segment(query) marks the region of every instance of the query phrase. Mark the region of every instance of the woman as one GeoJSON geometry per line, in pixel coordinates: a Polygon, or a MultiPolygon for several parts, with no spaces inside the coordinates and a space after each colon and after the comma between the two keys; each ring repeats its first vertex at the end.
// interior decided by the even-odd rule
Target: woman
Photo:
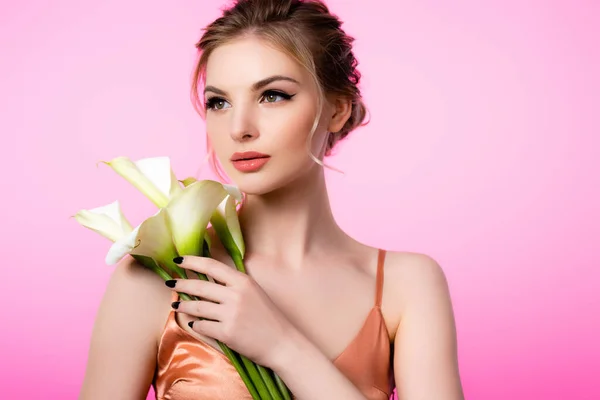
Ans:
{"type": "Polygon", "coordinates": [[[434,260],[423,254],[379,250],[360,243],[343,232],[334,220],[328,200],[322,159],[366,117],[358,85],[360,77],[351,48],[352,39],[340,28],[340,22],[321,2],[292,0],[240,0],[207,28],[197,47],[201,52],[192,89],[206,122],[209,142],[224,172],[247,196],[239,215],[247,247],[246,262],[249,276],[234,270],[225,251],[213,239],[215,260],[189,256],[178,260],[185,269],[206,273],[224,285],[192,279],[164,282],[131,260],[119,265],[112,276],[95,324],[81,399],[143,399],[152,384],[159,399],[251,399],[240,378],[216,344],[215,339],[276,372],[298,399],[388,399],[396,383],[400,399],[458,400],[463,398],[457,363],[455,329],[450,297],[444,273],[434,260]],[[203,297],[203,302],[178,301],[177,291],[203,297]]]}

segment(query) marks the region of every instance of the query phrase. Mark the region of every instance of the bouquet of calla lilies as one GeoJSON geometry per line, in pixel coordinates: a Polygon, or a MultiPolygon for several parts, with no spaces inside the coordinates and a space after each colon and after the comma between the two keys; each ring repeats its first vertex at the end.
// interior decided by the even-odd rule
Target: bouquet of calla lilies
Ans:
{"type": "MultiPolygon", "coordinates": [[[[246,273],[243,261],[245,248],[237,213],[237,207],[242,199],[242,194],[235,186],[227,185],[211,180],[197,180],[193,177],[178,181],[172,170],[170,159],[166,157],[145,158],[134,162],[126,157],[118,157],[105,163],[149,198],[159,209],[157,213],[151,216],[134,228],[125,217],[118,201],[98,208],[80,211],[74,216],[78,223],[100,234],[113,242],[105,258],[106,265],[114,265],[128,254],[144,266],[156,273],[165,280],[187,278],[185,270],[172,261],[176,257],[189,255],[210,257],[210,241],[206,231],[210,223],[239,271],[246,273]]],[[[275,400],[292,399],[289,390],[276,374],[232,350],[219,341],[219,346],[235,367],[254,400],[275,400]]],[[[195,297],[180,293],[183,300],[199,300],[195,297]]],[[[199,279],[209,280],[206,275],[197,273],[199,279]]]]}

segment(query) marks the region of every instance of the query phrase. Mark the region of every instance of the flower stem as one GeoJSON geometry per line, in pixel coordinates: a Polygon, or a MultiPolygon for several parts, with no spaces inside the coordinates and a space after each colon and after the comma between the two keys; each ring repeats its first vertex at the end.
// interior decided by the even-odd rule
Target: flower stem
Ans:
{"type": "Polygon", "coordinates": [[[234,262],[235,265],[237,270],[245,274],[247,274],[245,266],[241,254],[238,252],[235,253],[231,255],[231,257],[234,262]]]}
{"type": "MultiPolygon", "coordinates": [[[[275,400],[283,400],[289,392],[282,380],[272,371],[258,364],[256,364],[258,370],[267,388],[275,400]]],[[[232,252],[231,257],[235,265],[237,270],[245,274],[247,273],[241,254],[238,252],[232,252]]]]}
{"type": "MultiPolygon", "coordinates": [[[[240,376],[254,400],[272,400],[267,389],[255,367],[253,366],[252,362],[243,356],[232,350],[225,344],[217,340],[216,341],[223,352],[231,362],[240,376]]],[[[197,300],[196,296],[191,296],[185,293],[178,293],[183,300],[197,300]]]]}
{"type": "MultiPolygon", "coordinates": [[[[277,388],[269,381],[267,373],[264,369],[241,354],[239,356],[252,381],[260,393],[262,400],[281,400],[277,388]]],[[[210,249],[207,242],[204,240],[202,253],[203,257],[211,258],[210,249]]],[[[208,280],[205,274],[198,273],[199,279],[208,280]]],[[[228,347],[224,345],[221,348],[225,350],[228,347]]]]}
{"type": "Polygon", "coordinates": [[[283,396],[280,392],[278,385],[273,381],[273,377],[274,373],[269,369],[257,364],[257,368],[271,395],[274,399],[279,400],[283,400],[283,396]]]}
{"type": "Polygon", "coordinates": [[[259,398],[262,400],[280,400],[277,398],[273,398],[270,392],[265,383],[262,379],[255,363],[243,355],[242,354],[238,354],[243,365],[245,370],[249,374],[251,380],[259,394],[259,398]]]}
{"type": "Polygon", "coordinates": [[[217,341],[224,354],[227,356],[232,363],[245,384],[251,395],[254,400],[262,400],[267,399],[261,395],[254,385],[255,379],[252,378],[252,373],[248,373],[240,362],[240,355],[232,350],[226,345],[219,341],[217,341]]]}
{"type": "Polygon", "coordinates": [[[283,400],[291,400],[291,395],[288,388],[278,375],[274,373],[275,380],[278,387],[283,398],[283,400]]]}
{"type": "Polygon", "coordinates": [[[200,280],[207,281],[208,281],[208,279],[206,275],[202,273],[196,272],[196,274],[200,280]]]}
{"type": "MultiPolygon", "coordinates": [[[[206,239],[203,240],[202,249],[202,256],[205,257],[211,258],[210,247],[206,239]]],[[[207,275],[199,272],[195,272],[198,277],[198,278],[204,281],[209,281],[207,275]]]]}
{"type": "MultiPolygon", "coordinates": [[[[263,400],[263,398],[256,389],[252,380],[240,361],[240,355],[235,352],[219,341],[217,341],[223,352],[231,362],[243,381],[254,400],[263,400]]],[[[133,257],[139,262],[159,275],[165,281],[172,279],[172,277],[152,259],[137,257],[133,257]]],[[[185,293],[178,292],[179,296],[184,300],[190,301],[196,299],[195,296],[191,296],[185,293]]],[[[203,273],[198,275],[203,275],[206,277],[203,273]]],[[[260,375],[256,378],[260,379],[260,375]]]]}

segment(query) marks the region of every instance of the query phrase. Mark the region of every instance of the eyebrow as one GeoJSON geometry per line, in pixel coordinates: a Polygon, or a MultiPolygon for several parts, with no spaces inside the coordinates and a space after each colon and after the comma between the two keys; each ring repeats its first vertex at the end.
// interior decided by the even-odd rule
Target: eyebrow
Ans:
{"type": "MultiPolygon", "coordinates": [[[[300,84],[297,80],[293,79],[293,78],[282,75],[274,75],[261,80],[257,82],[252,85],[252,90],[257,91],[273,82],[280,81],[287,81],[295,83],[300,84]]],[[[205,87],[204,92],[205,93],[209,91],[219,95],[225,96],[226,92],[213,86],[209,85],[205,87]]]]}

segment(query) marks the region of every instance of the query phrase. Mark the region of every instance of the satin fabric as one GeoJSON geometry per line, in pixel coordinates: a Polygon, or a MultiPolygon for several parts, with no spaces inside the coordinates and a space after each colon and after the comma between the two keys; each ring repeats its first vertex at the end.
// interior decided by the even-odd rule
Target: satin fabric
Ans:
{"type": "MultiPolygon", "coordinates": [[[[233,400],[253,400],[231,362],[223,353],[185,331],[176,321],[175,312],[171,310],[159,345],[156,372],[153,384],[157,400],[212,400],[216,399],[233,400]]],[[[332,363],[370,400],[389,400],[394,384],[391,356],[391,347],[386,326],[381,310],[381,302],[383,282],[383,267],[385,251],[379,249],[377,271],[375,304],[367,316],[362,328],[342,353],[332,363]]]]}

